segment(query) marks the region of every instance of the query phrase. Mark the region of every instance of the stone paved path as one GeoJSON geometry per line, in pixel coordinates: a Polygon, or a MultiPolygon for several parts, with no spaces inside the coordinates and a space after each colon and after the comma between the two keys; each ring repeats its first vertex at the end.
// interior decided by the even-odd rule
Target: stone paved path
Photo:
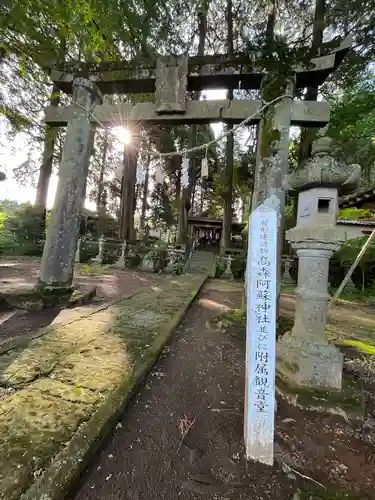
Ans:
{"type": "MultiPolygon", "coordinates": [[[[126,270],[104,268],[100,274],[81,274],[78,267],[75,276],[75,284],[83,290],[97,286],[97,295],[92,304],[72,309],[51,308],[38,312],[28,313],[24,311],[0,311],[0,346],[10,340],[25,335],[29,335],[41,328],[56,323],[65,323],[88,313],[92,309],[98,306],[98,303],[113,300],[119,297],[126,297],[150,286],[160,283],[164,280],[164,276],[148,273],[143,273],[126,270]]],[[[0,287],[17,287],[28,286],[32,283],[36,282],[40,261],[39,259],[0,260],[0,287]]]]}
{"type": "MultiPolygon", "coordinates": [[[[148,286],[158,281],[158,275],[150,273],[141,273],[129,270],[124,270],[105,267],[100,271],[100,266],[91,267],[99,270],[99,274],[92,274],[84,272],[86,266],[77,266],[75,271],[74,280],[75,286],[84,289],[97,285],[97,294],[99,298],[108,299],[129,294],[134,288],[140,285],[148,286]]],[[[28,286],[32,283],[36,282],[40,263],[40,259],[33,258],[27,259],[10,259],[0,260],[0,286],[9,287],[13,286],[17,287],[28,286]]]]}
{"type": "MultiPolygon", "coordinates": [[[[188,302],[201,284],[203,277],[195,275],[166,278],[160,285],[147,288],[140,293],[108,307],[97,308],[90,316],[78,318],[68,324],[50,326],[43,335],[30,341],[25,345],[0,353],[0,500],[16,500],[31,478],[40,476],[52,458],[67,445],[80,425],[88,421],[93,413],[102,406],[120,384],[128,385],[139,368],[155,358],[159,337],[164,339],[166,327],[188,302]]],[[[71,460],[77,460],[76,449],[71,460]]],[[[98,432],[96,428],[86,433],[98,432]]]]}

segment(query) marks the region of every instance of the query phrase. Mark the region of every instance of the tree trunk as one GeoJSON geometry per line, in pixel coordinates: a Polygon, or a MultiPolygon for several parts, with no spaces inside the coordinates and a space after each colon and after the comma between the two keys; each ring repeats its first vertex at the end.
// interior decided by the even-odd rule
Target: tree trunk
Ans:
{"type": "Polygon", "coordinates": [[[176,173],[176,192],[175,197],[176,195],[176,201],[179,201],[181,197],[181,159],[179,156],[180,162],[180,166],[176,173]]]}
{"type": "MultiPolygon", "coordinates": [[[[312,44],[310,54],[312,58],[320,55],[325,25],[326,0],[316,0],[315,9],[313,28],[312,44]]],[[[319,129],[320,128],[302,128],[301,133],[300,146],[298,159],[299,164],[307,158],[308,158],[311,153],[311,145],[315,138],[319,129]]],[[[318,96],[318,86],[312,86],[307,88],[305,100],[310,101],[316,101],[318,96]]]]}
{"type": "MultiPolygon", "coordinates": [[[[232,219],[233,177],[233,166],[234,140],[233,133],[231,133],[227,136],[226,149],[225,180],[225,189],[223,199],[223,209],[224,207],[221,241],[221,252],[224,253],[226,249],[231,246],[232,219]]],[[[228,0],[227,5],[227,38],[228,56],[231,57],[234,51],[233,44],[233,7],[232,0],[228,0]]],[[[232,100],[233,98],[233,91],[229,90],[227,94],[227,99],[232,100]]],[[[227,125],[228,130],[234,129],[232,124],[227,125]]]]}
{"type": "MultiPolygon", "coordinates": [[[[312,44],[310,53],[312,57],[318,56],[320,53],[323,37],[325,25],[326,0],[316,0],[313,28],[312,44]]],[[[308,128],[305,127],[301,129],[300,145],[298,155],[298,166],[310,156],[312,143],[315,139],[319,128],[310,127],[308,128]]],[[[318,96],[318,86],[312,86],[307,88],[305,100],[310,101],[316,101],[318,96]]],[[[297,218],[297,213],[298,203],[295,201],[293,208],[293,220],[295,225],[297,218]]]]}
{"type": "MultiPolygon", "coordinates": [[[[196,177],[196,168],[195,155],[191,155],[189,159],[189,185],[183,188],[182,190],[179,207],[179,213],[177,233],[177,243],[182,244],[186,243],[188,238],[188,212],[191,206],[191,199],[196,177]]],[[[203,56],[207,31],[207,16],[209,8],[210,0],[204,0],[198,11],[198,28],[199,36],[198,51],[197,56],[203,56]]],[[[197,125],[192,125],[189,140],[189,149],[196,145],[197,135],[197,125]]],[[[193,92],[193,100],[198,100],[200,97],[200,92],[193,92]]]]}
{"type": "Polygon", "coordinates": [[[96,210],[99,214],[102,204],[103,200],[104,186],[104,175],[106,167],[107,160],[108,144],[108,132],[106,129],[105,131],[102,157],[98,186],[96,204],[96,210]]]}
{"type": "Polygon", "coordinates": [[[140,228],[143,232],[145,226],[145,222],[147,207],[148,190],[149,178],[149,166],[150,160],[148,157],[148,160],[146,164],[146,168],[145,177],[143,188],[142,201],[141,215],[140,222],[140,228]]]}
{"type": "Polygon", "coordinates": [[[272,51],[274,40],[274,33],[276,18],[276,2],[277,1],[273,0],[269,7],[269,11],[267,19],[266,34],[266,48],[270,51],[272,51]]]}
{"type": "MultiPolygon", "coordinates": [[[[47,126],[46,128],[42,163],[39,172],[39,176],[37,186],[35,202],[34,206],[39,210],[44,221],[46,212],[49,184],[52,173],[54,148],[58,129],[47,126]]],[[[56,96],[56,93],[59,93],[59,89],[54,85],[50,101],[50,106],[58,106],[60,100],[60,96],[56,96]]]]}
{"type": "MultiPolygon", "coordinates": [[[[58,129],[47,126],[45,134],[44,148],[37,186],[36,197],[34,206],[40,211],[42,220],[42,232],[45,228],[45,221],[49,184],[52,173],[53,165],[53,158],[54,150],[58,129]]],[[[56,107],[60,104],[60,89],[55,85],[53,85],[52,93],[51,93],[49,105],[56,107]]],[[[66,45],[65,40],[61,40],[59,53],[58,62],[63,62],[65,57],[66,45]]]]}
{"type": "Polygon", "coordinates": [[[134,214],[136,198],[135,188],[137,161],[137,153],[125,146],[123,163],[124,167],[122,181],[121,197],[120,220],[119,228],[120,234],[120,238],[126,240],[132,240],[134,237],[134,214]]]}

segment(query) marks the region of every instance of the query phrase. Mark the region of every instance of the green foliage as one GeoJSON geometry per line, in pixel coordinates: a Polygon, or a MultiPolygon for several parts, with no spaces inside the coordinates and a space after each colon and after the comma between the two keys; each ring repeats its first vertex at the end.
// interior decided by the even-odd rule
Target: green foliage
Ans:
{"type": "Polygon", "coordinates": [[[40,212],[30,205],[26,204],[18,206],[7,202],[3,202],[0,208],[0,254],[8,254],[34,256],[42,256],[44,241],[44,232],[40,212]]]}
{"type": "Polygon", "coordinates": [[[126,255],[125,262],[126,267],[130,269],[135,269],[139,266],[141,262],[141,258],[139,254],[135,253],[130,253],[126,255]]]}
{"type": "Polygon", "coordinates": [[[336,254],[331,258],[329,265],[329,282],[332,288],[338,288],[342,282],[345,277],[346,273],[346,268],[341,261],[340,255],[336,254]]]}
{"type": "Polygon", "coordinates": [[[119,224],[117,220],[112,217],[108,215],[99,215],[99,218],[88,218],[87,225],[87,231],[90,232],[93,237],[97,237],[99,238],[102,234],[106,238],[113,238],[117,237],[119,229],[119,224]]]}
{"type": "Polygon", "coordinates": [[[19,209],[19,204],[15,201],[11,200],[4,200],[0,202],[0,213],[5,213],[14,212],[18,207],[19,209]]]}
{"type": "Polygon", "coordinates": [[[374,216],[373,211],[369,209],[360,209],[349,207],[351,208],[345,208],[340,210],[338,216],[339,219],[362,220],[360,219],[372,219],[374,216]]]}
{"type": "Polygon", "coordinates": [[[293,202],[292,201],[291,205],[285,207],[284,218],[284,226],[285,232],[293,227],[294,227],[294,216],[293,218],[294,212],[294,199],[293,202]]]}
{"type": "Polygon", "coordinates": [[[151,197],[151,201],[153,210],[152,219],[155,224],[160,224],[160,223],[168,228],[174,224],[175,220],[172,202],[169,196],[165,185],[158,184],[154,190],[151,197]]]}
{"type": "MultiPolygon", "coordinates": [[[[364,255],[362,257],[357,267],[353,273],[352,278],[356,288],[363,290],[366,288],[373,288],[375,281],[375,242],[372,240],[364,255]]],[[[350,240],[344,245],[336,255],[336,257],[344,268],[348,269],[353,263],[366,242],[368,238],[366,237],[363,237],[350,240]]]]}
{"type": "Polygon", "coordinates": [[[2,230],[1,232],[0,230],[0,255],[10,255],[14,253],[18,249],[18,245],[16,240],[14,236],[11,232],[6,230],[2,230]]]}
{"type": "Polygon", "coordinates": [[[333,138],[337,145],[337,154],[344,157],[347,162],[357,163],[361,165],[362,169],[362,176],[366,183],[371,183],[375,180],[373,170],[375,163],[375,82],[373,74],[363,75],[362,82],[346,90],[341,98],[333,101],[333,108],[331,114],[331,119],[328,131],[329,136],[333,138]]]}
{"type": "Polygon", "coordinates": [[[289,274],[292,280],[293,280],[296,284],[298,280],[298,258],[294,258],[290,265],[289,272],[289,274]]]}
{"type": "Polygon", "coordinates": [[[41,219],[40,211],[29,204],[22,205],[12,213],[9,214],[5,223],[6,228],[10,230],[16,237],[18,241],[25,241],[33,243],[38,242],[43,234],[43,227],[41,219]]]}

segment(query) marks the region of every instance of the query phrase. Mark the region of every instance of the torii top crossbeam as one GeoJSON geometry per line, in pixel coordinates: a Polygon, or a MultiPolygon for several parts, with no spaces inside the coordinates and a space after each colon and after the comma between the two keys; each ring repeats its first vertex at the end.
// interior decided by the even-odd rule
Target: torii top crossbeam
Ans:
{"type": "MultiPolygon", "coordinates": [[[[164,60],[166,65],[176,57],[163,56],[149,61],[135,59],[131,61],[108,63],[82,63],[78,62],[66,63],[61,68],[51,69],[51,80],[65,93],[72,94],[72,80],[78,76],[84,76],[95,81],[100,91],[104,94],[154,93],[157,73],[157,59],[164,60]]],[[[260,88],[262,78],[266,74],[265,70],[257,67],[257,63],[263,54],[259,52],[251,52],[247,54],[238,54],[232,57],[221,55],[193,56],[187,59],[187,91],[199,91],[212,88],[239,89],[248,90],[260,88]]],[[[310,59],[308,64],[296,67],[296,88],[303,88],[313,85],[321,85],[333,71],[335,71],[347,53],[350,47],[350,39],[346,38],[337,49],[326,55],[310,59]]]]}
{"type": "MultiPolygon", "coordinates": [[[[268,73],[259,67],[260,53],[251,53],[247,55],[239,55],[229,60],[224,56],[210,56],[198,57],[176,56],[158,57],[156,62],[146,64],[135,61],[111,64],[107,63],[85,65],[71,63],[64,66],[62,70],[52,70],[51,77],[54,83],[64,92],[71,93],[75,78],[83,77],[94,83],[99,93],[106,94],[155,93],[155,102],[144,102],[136,104],[123,103],[114,105],[106,103],[96,106],[91,119],[105,125],[129,125],[142,123],[157,124],[175,124],[210,123],[220,121],[231,123],[239,123],[253,115],[249,123],[257,123],[260,119],[260,112],[263,103],[259,100],[248,100],[196,101],[187,99],[187,91],[212,88],[241,89],[259,89],[263,78],[268,73]]],[[[349,40],[345,40],[338,49],[329,54],[310,60],[303,66],[299,65],[294,68],[296,88],[322,84],[325,80],[338,66],[349,49],[349,40]]],[[[293,101],[292,105],[291,125],[323,127],[329,120],[329,104],[322,102],[293,101]]],[[[76,109],[74,105],[65,107],[48,107],[45,111],[45,122],[52,126],[64,126],[74,114],[76,109]]]]}

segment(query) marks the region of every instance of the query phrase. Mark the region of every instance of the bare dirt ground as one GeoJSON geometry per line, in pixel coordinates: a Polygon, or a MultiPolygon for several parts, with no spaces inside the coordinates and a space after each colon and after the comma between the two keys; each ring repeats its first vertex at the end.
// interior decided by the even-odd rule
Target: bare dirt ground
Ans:
{"type": "MultiPolygon", "coordinates": [[[[99,274],[88,273],[84,266],[77,266],[74,281],[74,285],[81,290],[88,290],[96,286],[97,294],[92,304],[72,309],[50,308],[39,312],[13,311],[0,311],[0,345],[12,338],[31,333],[52,323],[61,322],[67,322],[80,315],[86,314],[99,305],[117,298],[129,296],[155,284],[159,283],[163,276],[105,267],[101,269],[97,266],[93,270],[98,270],[99,274]]],[[[29,286],[37,281],[40,259],[28,259],[0,260],[0,288],[18,287],[29,286]]]]}
{"type": "Polygon", "coordinates": [[[198,300],[187,315],[170,346],[166,348],[162,357],[119,421],[113,434],[102,447],[71,498],[75,500],[190,500],[204,498],[209,499],[286,500],[351,499],[374,500],[375,470],[375,413],[369,413],[363,421],[348,422],[342,417],[306,411],[279,401],[276,419],[275,466],[269,467],[246,461],[244,457],[243,432],[244,378],[245,347],[243,325],[235,324],[224,326],[215,320],[224,306],[239,307],[241,300],[241,289],[236,285],[211,280],[205,287],[198,300]]]}
{"type": "MultiPolygon", "coordinates": [[[[354,303],[346,302],[344,304],[339,302],[334,305],[330,308],[329,315],[330,320],[334,322],[338,321],[343,324],[349,324],[358,327],[373,328],[375,332],[375,310],[373,310],[368,307],[359,305],[354,303]]],[[[281,311],[287,315],[293,313],[295,308],[295,295],[291,293],[282,293],[280,301],[280,305],[281,311]]]]}

